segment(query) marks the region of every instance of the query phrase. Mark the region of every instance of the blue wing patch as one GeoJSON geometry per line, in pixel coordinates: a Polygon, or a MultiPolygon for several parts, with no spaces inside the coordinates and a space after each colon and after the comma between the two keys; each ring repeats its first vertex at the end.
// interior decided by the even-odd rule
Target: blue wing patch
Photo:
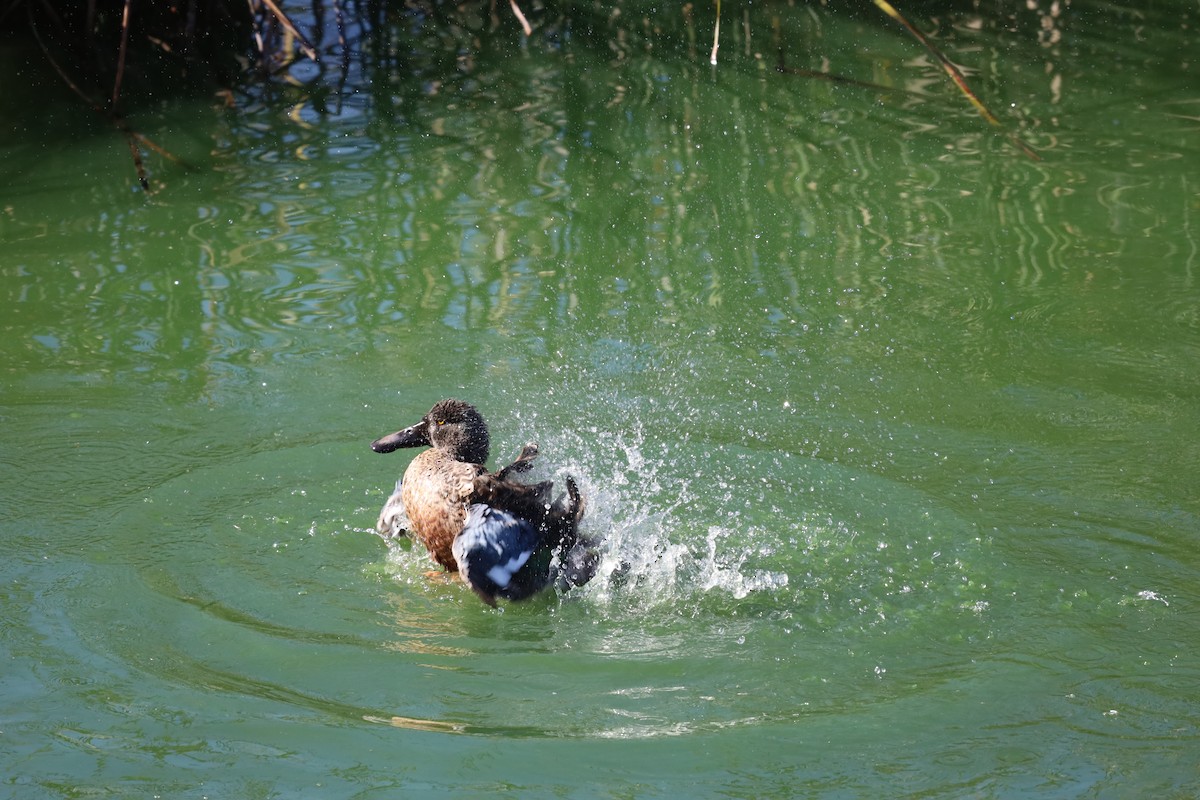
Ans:
{"type": "Polygon", "coordinates": [[[465,526],[452,543],[452,551],[463,578],[481,599],[494,606],[496,596],[511,600],[522,599],[531,593],[527,576],[518,576],[536,550],[541,538],[534,526],[508,512],[482,504],[474,504],[469,507],[465,526]]]}

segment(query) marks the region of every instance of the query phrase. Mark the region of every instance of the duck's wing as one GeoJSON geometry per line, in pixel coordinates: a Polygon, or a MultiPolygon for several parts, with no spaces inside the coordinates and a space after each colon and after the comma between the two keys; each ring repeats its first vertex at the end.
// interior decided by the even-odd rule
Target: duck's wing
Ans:
{"type": "Polygon", "coordinates": [[[385,503],[380,513],[375,530],[386,539],[394,538],[405,535],[410,527],[410,523],[405,508],[402,497],[402,481],[397,481],[395,488],[385,503]]]}
{"type": "Polygon", "coordinates": [[[600,540],[581,534],[577,528],[584,514],[586,502],[575,481],[570,475],[565,480],[567,487],[566,493],[558,498],[549,514],[556,529],[561,531],[559,541],[554,579],[560,591],[587,584],[594,576],[600,563],[600,540]]]}
{"type": "Polygon", "coordinates": [[[537,572],[536,565],[529,565],[531,558],[540,561],[537,552],[541,547],[543,536],[530,522],[504,510],[478,503],[470,506],[463,530],[453,541],[453,553],[462,578],[485,603],[495,607],[497,597],[513,600],[522,600],[546,585],[546,575],[531,575],[530,568],[537,572]]]}
{"type": "Polygon", "coordinates": [[[474,477],[471,502],[480,503],[505,510],[519,517],[535,522],[540,520],[546,515],[553,489],[553,481],[546,481],[535,484],[525,484],[500,477],[500,473],[484,473],[474,477]]]}
{"type": "Polygon", "coordinates": [[[567,520],[576,525],[583,517],[586,505],[585,499],[579,490],[575,481],[569,474],[565,479],[567,486],[567,491],[565,495],[559,497],[555,504],[555,510],[567,520]]]}
{"type": "Polygon", "coordinates": [[[539,452],[538,444],[531,442],[525,445],[517,458],[510,464],[494,473],[494,476],[499,480],[508,480],[511,473],[522,473],[527,471],[533,466],[533,462],[539,452]]]}
{"type": "Polygon", "coordinates": [[[495,474],[483,473],[475,478],[472,499],[462,531],[453,543],[453,554],[464,579],[484,602],[494,606],[498,597],[513,600],[522,600],[553,584],[564,590],[587,583],[595,575],[599,562],[599,543],[578,533],[578,524],[584,512],[584,499],[573,478],[566,477],[566,494],[552,502],[554,484],[550,481],[529,485],[503,480],[495,474]]]}
{"type": "Polygon", "coordinates": [[[578,534],[571,543],[558,551],[556,568],[554,577],[557,588],[562,592],[586,584],[596,575],[601,559],[601,541],[578,534]]]}

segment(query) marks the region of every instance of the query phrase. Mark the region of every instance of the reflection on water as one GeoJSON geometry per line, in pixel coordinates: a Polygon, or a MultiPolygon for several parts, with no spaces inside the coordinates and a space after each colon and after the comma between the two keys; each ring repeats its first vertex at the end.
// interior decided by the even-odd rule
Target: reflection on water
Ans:
{"type": "MultiPolygon", "coordinates": [[[[25,361],[84,363],[97,354],[121,355],[145,365],[190,352],[199,357],[179,374],[199,387],[212,355],[238,366],[304,349],[298,329],[353,328],[371,345],[390,328],[433,321],[462,332],[486,327],[505,333],[572,325],[654,303],[668,322],[726,319],[820,324],[821,293],[835,293],[848,310],[900,298],[910,314],[983,316],[984,325],[1015,316],[1031,321],[1067,310],[1039,290],[1049,282],[1088,295],[1137,274],[1130,263],[1155,263],[1174,249],[1173,235],[1194,229],[1193,185],[1175,165],[1196,154],[1187,131],[1163,126],[1174,105],[1126,120],[1121,137],[1105,147],[1079,118],[1090,101],[1087,86],[1067,92],[1059,78],[1015,68],[1024,59],[1045,57],[1052,76],[1091,43],[1069,25],[1073,18],[1039,10],[1009,26],[978,17],[966,27],[987,29],[993,57],[1025,104],[1047,92],[1054,98],[1037,118],[1020,120],[1031,136],[1055,130],[1043,162],[1025,160],[960,109],[933,64],[915,70],[929,96],[898,107],[874,105],[870,94],[750,70],[732,55],[714,79],[708,68],[632,50],[601,83],[567,59],[508,58],[506,38],[471,41],[479,56],[445,76],[443,56],[424,44],[402,69],[429,73],[402,119],[385,125],[390,96],[364,84],[338,114],[316,114],[285,130],[265,124],[274,109],[263,104],[226,120],[217,154],[225,180],[237,186],[221,206],[180,203],[181,190],[156,198],[150,207],[129,203],[89,223],[85,215],[53,231],[15,207],[5,229],[11,240],[28,248],[4,285],[42,324],[30,332],[25,361]],[[94,244],[78,254],[41,249],[49,237],[88,237],[94,244]],[[1109,153],[1099,170],[1080,168],[1086,153],[1109,153]],[[46,281],[44,258],[75,279],[46,281]],[[1058,35],[1037,46],[1039,14],[1058,35]],[[270,153],[268,164],[238,154],[270,153]],[[97,314],[117,303],[122,314],[97,314]],[[1154,202],[1165,191],[1178,202],[1154,202]]],[[[805,28],[813,52],[840,52],[839,27],[805,28]]],[[[873,31],[871,46],[907,54],[909,42],[873,31]]],[[[1187,289],[1194,258],[1158,277],[1187,289]]],[[[1131,93],[1150,78],[1157,53],[1145,69],[1128,72],[1131,93]]],[[[377,65],[399,83],[399,64],[377,65]]]]}
{"type": "Polygon", "coordinates": [[[1042,161],[1028,159],[980,121],[900,31],[827,12],[747,8],[710,69],[699,17],[650,28],[572,8],[524,42],[505,26],[462,27],[397,9],[387,37],[362,37],[338,102],[313,101],[335,72],[292,75],[302,86],[250,83],[235,114],[170,105],[140,121],[207,142],[204,172],[167,175],[154,197],[110,191],[86,147],[21,183],[0,210],[4,450],[0,451],[5,725],[4,784],[65,794],[98,785],[133,794],[275,795],[390,796],[419,787],[470,793],[499,786],[567,796],[582,783],[645,796],[711,792],[756,797],[820,793],[1012,796],[1192,794],[1196,708],[1190,609],[1197,561],[1197,335],[1195,141],[1187,122],[1194,8],[1121,9],[1033,2],[1006,15],[952,10],[925,25],[1042,161]],[[370,529],[405,460],[377,460],[367,442],[451,394],[474,400],[489,417],[499,458],[536,439],[545,455],[538,476],[578,475],[590,501],[586,527],[606,540],[600,575],[580,590],[489,610],[454,580],[432,579],[421,548],[381,542],[370,529]],[[904,91],[871,90],[774,72],[781,45],[791,67],[824,69],[904,91]]]}

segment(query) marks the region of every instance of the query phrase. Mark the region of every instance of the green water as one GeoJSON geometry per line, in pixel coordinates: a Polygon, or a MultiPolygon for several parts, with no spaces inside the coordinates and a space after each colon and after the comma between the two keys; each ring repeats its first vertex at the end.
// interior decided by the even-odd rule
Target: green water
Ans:
{"type": "Polygon", "coordinates": [[[75,100],[32,50],[5,56],[25,77],[0,103],[11,126],[0,132],[0,421],[0,795],[7,797],[386,798],[405,796],[653,797],[1190,798],[1200,794],[1200,444],[1200,87],[1194,50],[1197,8],[1178,2],[1128,12],[1102,3],[1034,4],[986,15],[907,9],[962,66],[1007,130],[989,128],[906,34],[869,10],[847,19],[815,6],[727,9],[718,67],[710,67],[707,16],[650,30],[632,8],[615,21],[577,9],[540,17],[538,34],[523,42],[507,14],[462,27],[396,10],[388,49],[360,31],[346,87],[302,64],[269,85],[248,78],[230,109],[209,98],[145,103],[130,122],[196,168],[147,157],[155,192],[138,192],[124,141],[75,100]],[[537,439],[544,476],[575,474],[589,497],[588,531],[607,536],[600,576],[580,591],[490,610],[460,585],[431,579],[420,547],[389,547],[371,532],[379,508],[411,454],[374,455],[370,440],[412,422],[443,396],[470,398],[490,420],[497,462],[537,439]],[[776,72],[779,42],[790,65],[895,87],[888,92],[776,72]],[[1027,158],[1009,132],[1042,155],[1027,158]]]}

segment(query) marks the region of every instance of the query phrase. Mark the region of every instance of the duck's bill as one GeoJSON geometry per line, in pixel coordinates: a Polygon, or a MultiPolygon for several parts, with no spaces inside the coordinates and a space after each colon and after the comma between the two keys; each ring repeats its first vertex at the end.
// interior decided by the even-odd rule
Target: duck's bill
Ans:
{"type": "Polygon", "coordinates": [[[388,453],[398,449],[431,445],[425,433],[425,424],[418,424],[389,435],[380,438],[371,443],[371,448],[378,453],[388,453]]]}

